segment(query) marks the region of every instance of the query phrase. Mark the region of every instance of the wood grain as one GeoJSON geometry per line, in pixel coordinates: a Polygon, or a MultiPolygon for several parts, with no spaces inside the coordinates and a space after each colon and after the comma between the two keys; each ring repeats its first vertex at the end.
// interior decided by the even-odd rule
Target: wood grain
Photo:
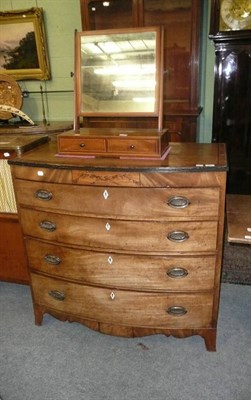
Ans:
{"type": "Polygon", "coordinates": [[[63,321],[78,321],[99,332],[130,337],[162,333],[167,336],[184,337],[198,334],[204,339],[207,350],[215,352],[219,299],[224,219],[226,177],[227,164],[223,145],[211,144],[173,144],[169,156],[164,161],[134,160],[130,161],[112,158],[80,159],[71,157],[57,158],[55,143],[51,142],[14,160],[10,160],[18,204],[19,216],[24,234],[32,283],[35,323],[40,325],[46,312],[63,321]],[[170,198],[177,197],[186,200],[184,208],[170,205],[170,198]],[[172,315],[166,311],[175,306],[184,315],[172,315]],[[183,239],[179,241],[173,236],[173,232],[183,239]]]}

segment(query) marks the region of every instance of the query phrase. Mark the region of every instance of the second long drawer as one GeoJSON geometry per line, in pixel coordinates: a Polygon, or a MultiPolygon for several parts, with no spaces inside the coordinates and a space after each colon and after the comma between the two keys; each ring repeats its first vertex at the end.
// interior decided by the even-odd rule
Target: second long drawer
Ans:
{"type": "Polygon", "coordinates": [[[90,218],[56,214],[21,208],[20,213],[23,229],[25,235],[62,243],[83,246],[95,249],[108,249],[118,251],[152,253],[165,252],[216,252],[217,227],[217,221],[179,222],[172,221],[168,222],[134,221],[115,220],[99,218],[90,218]]]}

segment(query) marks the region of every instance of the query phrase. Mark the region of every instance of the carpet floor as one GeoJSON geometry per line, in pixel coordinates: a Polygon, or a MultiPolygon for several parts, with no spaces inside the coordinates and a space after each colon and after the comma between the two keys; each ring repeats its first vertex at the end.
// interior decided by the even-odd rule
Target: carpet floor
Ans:
{"type": "Polygon", "coordinates": [[[120,338],[101,334],[93,331],[80,324],[61,322],[46,314],[42,326],[35,326],[34,321],[30,288],[26,286],[0,282],[0,395],[3,400],[213,400],[251,400],[251,285],[242,285],[222,284],[217,341],[217,352],[206,352],[202,338],[198,336],[182,339],[177,339],[160,335],[132,339],[120,338]]]}
{"type": "Polygon", "coordinates": [[[223,251],[222,274],[222,282],[229,283],[240,284],[251,285],[251,245],[230,243],[226,239],[226,233],[225,236],[223,251]]]}

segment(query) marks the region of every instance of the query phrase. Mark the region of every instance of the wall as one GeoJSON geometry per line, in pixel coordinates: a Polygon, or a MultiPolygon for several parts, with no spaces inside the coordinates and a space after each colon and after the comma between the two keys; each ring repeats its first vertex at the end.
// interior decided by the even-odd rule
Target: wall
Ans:
{"type": "MultiPolygon", "coordinates": [[[[49,91],[73,90],[73,79],[70,74],[74,69],[74,29],[81,30],[80,0],[0,0],[1,11],[24,9],[35,7],[42,7],[44,11],[49,56],[52,76],[51,80],[46,82],[40,81],[19,81],[22,90],[27,90],[31,92],[40,92],[40,84],[44,90],[49,91]]],[[[206,4],[204,13],[202,37],[203,41],[201,71],[201,99],[200,103],[203,109],[198,122],[198,136],[197,140],[201,142],[211,142],[212,118],[213,89],[214,50],[212,44],[208,38],[208,34],[210,1],[202,0],[206,4]]],[[[49,122],[56,121],[73,121],[73,92],[69,93],[48,93],[45,99],[45,108],[46,118],[49,122]]],[[[43,121],[41,93],[31,93],[29,98],[24,99],[22,110],[30,116],[34,121],[43,121]]]]}
{"type": "Polygon", "coordinates": [[[203,0],[205,5],[203,19],[202,40],[201,69],[201,74],[200,85],[201,91],[200,95],[201,99],[200,104],[203,108],[203,109],[198,122],[198,136],[197,141],[204,143],[211,142],[212,130],[213,108],[214,77],[214,58],[215,60],[214,46],[212,42],[208,37],[209,31],[210,18],[211,4],[211,0],[203,0]]]}

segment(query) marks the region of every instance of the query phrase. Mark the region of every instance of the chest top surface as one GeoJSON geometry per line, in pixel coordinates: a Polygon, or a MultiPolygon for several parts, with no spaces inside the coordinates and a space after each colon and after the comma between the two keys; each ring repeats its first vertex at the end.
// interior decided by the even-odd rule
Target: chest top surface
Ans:
{"type": "Polygon", "coordinates": [[[57,144],[55,140],[51,138],[50,142],[40,146],[35,149],[24,154],[16,158],[9,160],[9,164],[14,165],[34,167],[43,167],[61,169],[100,170],[121,171],[128,172],[132,171],[145,172],[195,172],[218,171],[227,171],[227,160],[226,156],[225,145],[221,143],[206,144],[192,143],[170,143],[170,149],[169,153],[164,160],[136,159],[105,158],[78,156],[72,157],[58,155],[57,150],[57,144]]]}

